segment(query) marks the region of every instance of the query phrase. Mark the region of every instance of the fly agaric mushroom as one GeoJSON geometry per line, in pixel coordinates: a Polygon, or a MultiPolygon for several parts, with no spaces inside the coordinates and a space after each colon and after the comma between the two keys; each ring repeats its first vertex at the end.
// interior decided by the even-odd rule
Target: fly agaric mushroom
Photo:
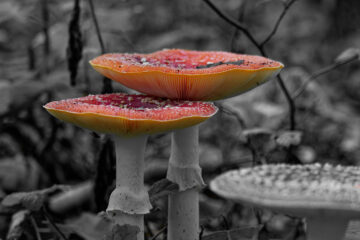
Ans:
{"type": "Polygon", "coordinates": [[[110,197],[107,211],[113,214],[115,223],[122,225],[127,224],[139,227],[140,231],[137,237],[138,240],[144,239],[143,220],[143,215],[149,212],[151,206],[147,192],[144,187],[143,181],[144,171],[144,154],[146,143],[147,135],[192,126],[206,120],[217,112],[217,108],[211,103],[169,100],[156,97],[151,97],[144,95],[132,95],[120,93],[115,94],[93,95],[79,98],[50,102],[44,106],[48,112],[57,118],[97,132],[114,134],[114,139],[116,146],[116,187],[110,197]]]}
{"type": "Polygon", "coordinates": [[[243,55],[218,51],[194,51],[178,49],[167,49],[149,54],[104,54],[90,61],[90,64],[99,72],[105,76],[122,84],[130,88],[146,94],[173,99],[209,101],[222,99],[234,96],[247,91],[263,83],[270,77],[276,75],[283,67],[282,63],[259,56],[243,55]]]}
{"type": "MultiPolygon", "coordinates": [[[[91,65],[100,73],[128,87],[147,94],[174,99],[210,101],[228,98],[243,93],[263,83],[272,76],[276,75],[283,67],[282,63],[258,56],[242,55],[225,52],[213,51],[206,52],[175,49],[167,49],[149,54],[105,54],[90,61],[91,65]]],[[[201,176],[201,169],[199,165],[198,146],[198,126],[174,131],[172,135],[172,147],[167,178],[180,186],[180,192],[169,196],[168,236],[170,240],[193,239],[198,239],[199,224],[198,195],[196,188],[202,187],[204,183],[201,176]]]]}
{"type": "Polygon", "coordinates": [[[343,237],[350,219],[360,219],[360,167],[334,166],[327,164],[291,165],[280,164],[276,165],[265,165],[249,168],[229,171],[217,177],[209,184],[212,191],[225,198],[249,205],[264,208],[283,213],[300,217],[305,217],[307,221],[307,232],[308,240],[341,240],[343,237]]]}

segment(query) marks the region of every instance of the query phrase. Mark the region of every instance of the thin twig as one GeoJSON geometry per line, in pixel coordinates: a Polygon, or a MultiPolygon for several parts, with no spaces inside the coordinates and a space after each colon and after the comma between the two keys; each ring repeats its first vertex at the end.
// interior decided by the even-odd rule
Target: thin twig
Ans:
{"type": "Polygon", "coordinates": [[[47,219],[49,223],[60,237],[63,240],[68,240],[66,236],[64,234],[58,227],[54,221],[53,221],[51,216],[50,215],[47,211],[46,207],[42,207],[42,213],[43,213],[45,218],[47,219]]]}
{"type": "Polygon", "coordinates": [[[134,44],[124,31],[120,29],[110,29],[105,32],[116,35],[120,35],[120,36],[124,41],[130,47],[132,51],[139,52],[143,52],[143,51],[140,46],[135,46],[134,44]]]}
{"type": "MultiPolygon", "coordinates": [[[[253,160],[247,162],[252,164],[252,167],[255,167],[257,165],[258,161],[257,162],[258,156],[256,150],[251,143],[251,141],[249,138],[247,142],[245,145],[250,151],[252,159],[253,160]]],[[[246,165],[246,162],[245,163],[246,165]]]]}
{"type": "MultiPolygon", "coordinates": [[[[101,33],[99,25],[97,19],[93,2],[92,0],[88,0],[90,7],[92,17],[95,27],[98,39],[101,49],[102,54],[103,54],[107,51],[106,50],[101,33]]],[[[111,82],[108,78],[104,77],[103,78],[103,86],[102,93],[109,93],[113,91],[111,82]]]]}
{"type": "Polygon", "coordinates": [[[358,55],[354,55],[354,56],[350,58],[345,61],[340,62],[336,62],[319,70],[318,71],[311,74],[297,90],[293,95],[292,98],[295,99],[301,95],[304,91],[309,83],[313,80],[314,80],[320,76],[329,72],[341,66],[345,65],[354,61],[359,60],[358,55]]]}
{"type": "Polygon", "coordinates": [[[280,72],[277,76],[277,82],[279,85],[284,94],[288,104],[289,108],[289,112],[290,112],[289,116],[290,124],[290,130],[295,130],[296,128],[296,121],[295,117],[296,113],[296,109],[294,100],[291,96],[285,84],[284,85],[284,80],[283,80],[281,75],[280,72]]]}
{"type": "MultiPolygon", "coordinates": [[[[155,235],[154,234],[150,226],[149,227],[149,222],[145,217],[144,221],[144,225],[146,232],[149,232],[147,233],[151,236],[155,235]]],[[[149,239],[146,235],[146,240],[149,239]]]]}
{"type": "Polygon", "coordinates": [[[205,228],[202,224],[200,227],[200,230],[201,228],[199,235],[199,240],[202,240],[203,235],[205,228]]]}
{"type": "Polygon", "coordinates": [[[223,12],[217,7],[209,0],[202,0],[215,12],[224,20],[234,26],[238,29],[242,31],[248,38],[259,50],[262,54],[263,55],[265,55],[265,53],[263,53],[263,49],[262,49],[257,41],[245,26],[236,20],[231,17],[227,15],[223,12]]]}
{"type": "MultiPolygon", "coordinates": [[[[264,47],[264,44],[261,45],[253,36],[250,32],[245,26],[224,13],[209,0],[202,0],[223,19],[243,32],[248,38],[256,47],[258,49],[262,56],[267,57],[269,57],[268,56],[264,47]]],[[[281,89],[285,96],[288,103],[290,115],[290,130],[294,130],[296,128],[295,113],[296,109],[295,108],[295,104],[280,74],[277,77],[277,81],[281,89]]],[[[286,8],[285,12],[283,14],[284,16],[288,9],[289,8],[286,8]]],[[[275,30],[274,34],[272,34],[270,38],[275,35],[276,29],[275,30]]],[[[292,3],[289,2],[290,7],[292,3]]],[[[282,17],[281,17],[280,21],[284,18],[282,17]]],[[[278,26],[280,23],[279,21],[278,26]]],[[[274,27],[277,28],[276,26],[274,27]]]]}
{"type": "Polygon", "coordinates": [[[240,115],[231,109],[227,107],[222,104],[217,104],[217,105],[219,108],[219,110],[229,115],[234,116],[242,128],[246,128],[246,124],[245,122],[240,115]]]}
{"type": "MultiPolygon", "coordinates": [[[[238,28],[235,28],[235,30],[231,38],[230,44],[230,48],[231,52],[234,52],[238,53],[239,51],[240,50],[236,48],[235,43],[236,39],[239,38],[239,32],[240,32],[238,28]]],[[[245,9],[246,2],[242,2],[239,8],[238,16],[237,17],[237,21],[241,23],[242,22],[244,21],[245,9]]]]}
{"type": "Polygon", "coordinates": [[[267,42],[271,40],[271,38],[275,35],[282,20],[286,14],[287,11],[296,0],[289,0],[288,2],[284,3],[284,7],[283,10],[279,16],[272,30],[266,38],[261,44],[260,42],[260,46],[264,46],[267,42]]]}
{"type": "Polygon", "coordinates": [[[40,233],[38,229],[38,227],[33,217],[33,216],[30,215],[30,221],[33,226],[35,232],[36,238],[38,240],[42,240],[40,233]]]}
{"type": "Polygon", "coordinates": [[[154,240],[164,232],[167,228],[167,226],[164,227],[151,238],[150,240],[154,240]]]}
{"type": "Polygon", "coordinates": [[[223,215],[221,215],[221,219],[222,218],[225,230],[230,230],[230,226],[228,221],[226,217],[223,215]]]}
{"type": "Polygon", "coordinates": [[[103,40],[100,29],[97,19],[93,2],[92,0],[88,0],[90,7],[90,9],[92,17],[95,27],[98,39],[101,49],[102,54],[104,54],[106,51],[105,44],[104,46],[103,40]]]}

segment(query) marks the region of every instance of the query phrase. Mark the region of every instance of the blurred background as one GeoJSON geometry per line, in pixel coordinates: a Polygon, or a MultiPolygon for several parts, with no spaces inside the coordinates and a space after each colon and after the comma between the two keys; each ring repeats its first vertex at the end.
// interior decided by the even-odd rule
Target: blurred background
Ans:
{"type": "MultiPolygon", "coordinates": [[[[104,45],[102,50],[91,10],[91,1],[78,1],[79,6],[74,8],[75,0],[1,0],[0,7],[0,197],[4,201],[0,207],[0,239],[99,239],[108,228],[108,223],[97,213],[105,210],[109,194],[114,186],[114,149],[107,137],[59,121],[48,114],[41,106],[49,101],[100,93],[106,90],[132,92],[117,83],[105,86],[102,77],[89,66],[88,61],[104,52],[131,52],[147,53],[167,48],[181,48],[197,50],[217,50],[260,55],[259,49],[251,43],[244,33],[222,19],[203,0],[183,1],[108,0],[92,2],[104,45]]],[[[307,164],[316,162],[359,166],[360,160],[360,78],[359,60],[360,50],[360,0],[299,0],[295,1],[275,0],[212,0],[219,9],[246,26],[255,39],[260,43],[271,36],[263,46],[269,58],[285,63],[282,78],[295,104],[295,126],[290,126],[290,114],[288,102],[275,79],[243,95],[217,102],[220,112],[200,127],[200,158],[205,183],[226,170],[266,163],[283,162],[307,164]],[[285,14],[274,35],[270,35],[281,13],[285,14]]],[[[241,239],[304,239],[302,220],[267,212],[247,208],[219,198],[205,188],[201,194],[201,222],[204,239],[225,239],[223,233],[230,232],[241,239]]],[[[166,224],[166,198],[161,198],[159,192],[171,191],[165,187],[153,190],[153,183],[165,178],[170,148],[170,134],[159,134],[150,138],[147,149],[145,182],[154,192],[154,210],[146,219],[147,238],[151,240],[166,224]]],[[[157,239],[165,239],[163,232],[157,239]]]]}

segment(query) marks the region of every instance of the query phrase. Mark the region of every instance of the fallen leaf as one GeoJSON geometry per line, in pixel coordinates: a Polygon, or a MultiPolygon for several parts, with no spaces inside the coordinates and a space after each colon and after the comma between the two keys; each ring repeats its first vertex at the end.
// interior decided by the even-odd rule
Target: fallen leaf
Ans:
{"type": "Polygon", "coordinates": [[[103,239],[105,235],[111,231],[112,227],[112,222],[103,215],[97,215],[90,213],[82,213],[79,218],[69,220],[64,224],[58,224],[58,226],[61,230],[63,232],[69,237],[71,234],[75,234],[80,237],[86,240],[96,240],[103,239]]]}
{"type": "Polygon", "coordinates": [[[31,211],[38,211],[43,206],[49,195],[55,192],[60,190],[63,191],[67,189],[67,187],[60,185],[55,185],[51,187],[41,190],[34,191],[28,192],[19,192],[7,195],[2,201],[1,204],[6,207],[15,208],[25,208],[31,211]]]}
{"type": "Polygon", "coordinates": [[[360,57],[360,49],[356,48],[348,48],[338,55],[335,60],[336,63],[343,63],[351,60],[356,58],[359,59],[360,57]]]}
{"type": "Polygon", "coordinates": [[[167,179],[161,179],[153,184],[148,192],[149,194],[151,204],[154,204],[155,201],[162,197],[166,196],[179,190],[179,188],[178,184],[174,183],[167,179]]]}
{"type": "Polygon", "coordinates": [[[21,210],[12,215],[11,220],[10,226],[6,237],[7,240],[16,240],[21,239],[22,236],[25,230],[23,224],[27,217],[29,213],[29,211],[25,210],[21,210]]]}

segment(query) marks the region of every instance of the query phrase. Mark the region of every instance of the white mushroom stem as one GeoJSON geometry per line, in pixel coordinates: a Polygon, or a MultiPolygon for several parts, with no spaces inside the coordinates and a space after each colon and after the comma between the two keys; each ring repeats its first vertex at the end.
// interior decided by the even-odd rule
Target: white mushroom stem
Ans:
{"type": "Polygon", "coordinates": [[[321,216],[317,217],[307,218],[307,240],[342,240],[344,237],[349,221],[349,219],[345,219],[340,217],[335,217],[331,218],[323,216],[321,216]]]}
{"type": "Polygon", "coordinates": [[[171,181],[177,183],[179,186],[179,192],[169,196],[168,223],[168,240],[195,240],[199,239],[199,212],[198,189],[204,186],[204,183],[201,176],[201,169],[199,165],[199,152],[198,125],[184,129],[176,130],[172,133],[172,142],[171,153],[167,177],[171,181]]]}
{"type": "Polygon", "coordinates": [[[107,212],[111,214],[115,223],[121,225],[129,225],[138,227],[140,231],[137,236],[137,240],[144,240],[144,225],[143,220],[144,214],[148,213],[151,208],[148,194],[144,186],[144,154],[147,140],[147,136],[142,136],[127,138],[117,136],[114,138],[116,149],[116,187],[110,197],[107,212]]]}

